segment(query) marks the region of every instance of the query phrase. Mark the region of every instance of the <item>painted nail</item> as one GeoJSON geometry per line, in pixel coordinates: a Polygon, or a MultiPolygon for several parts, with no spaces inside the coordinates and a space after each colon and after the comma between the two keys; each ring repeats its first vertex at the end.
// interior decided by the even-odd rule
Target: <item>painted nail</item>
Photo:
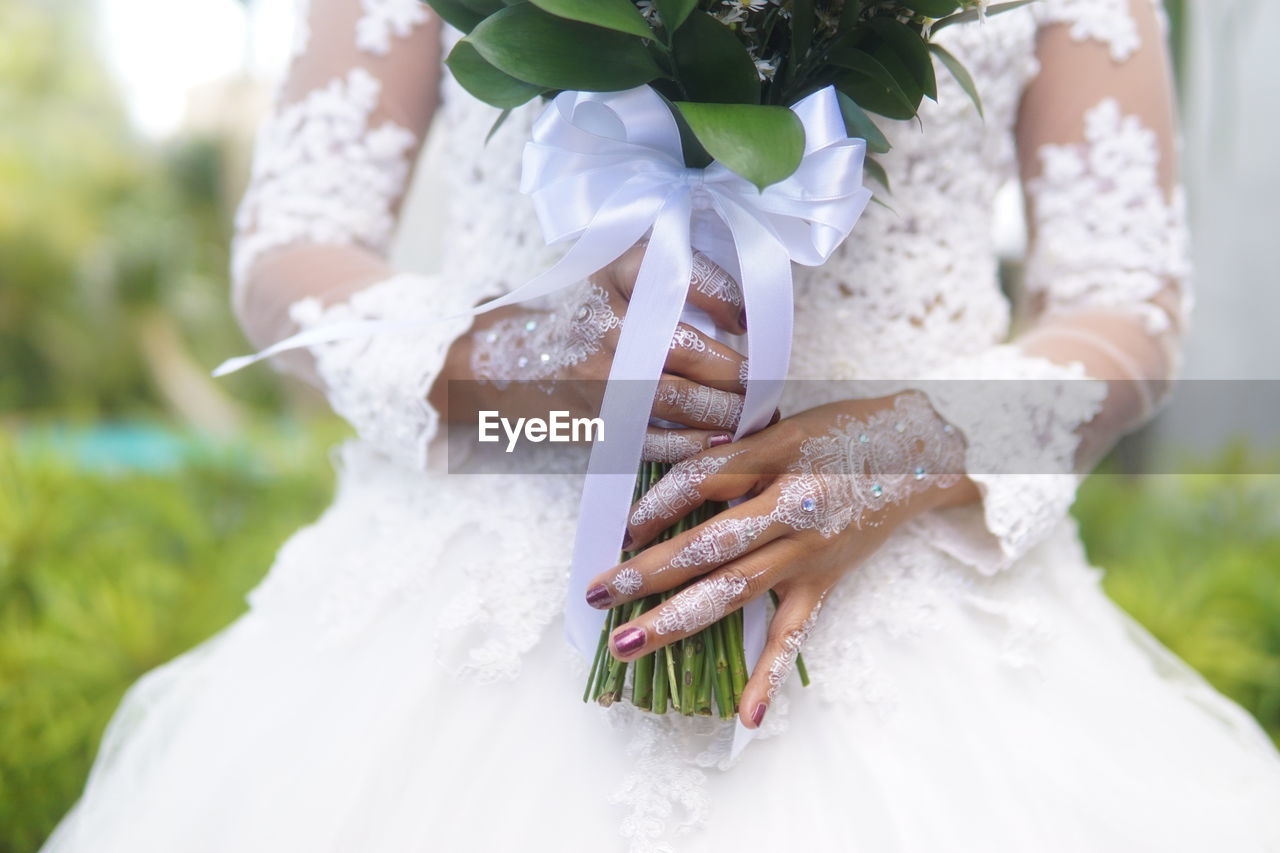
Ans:
{"type": "Polygon", "coordinates": [[[757,704],[757,705],[751,717],[753,725],[758,728],[761,724],[767,710],[767,705],[764,701],[757,704]]]}
{"type": "Polygon", "coordinates": [[[708,446],[712,448],[721,446],[732,442],[732,435],[727,433],[719,433],[709,437],[708,446]]]}
{"type": "Polygon", "coordinates": [[[625,531],[621,547],[621,550],[626,551],[630,551],[634,546],[634,541],[629,531],[625,531]]]}
{"type": "Polygon", "coordinates": [[[747,314],[745,309],[743,309],[740,314],[739,321],[741,327],[745,330],[747,329],[747,314]]]}
{"type": "Polygon", "coordinates": [[[644,629],[636,627],[632,627],[623,630],[614,635],[613,641],[616,651],[622,655],[628,655],[643,646],[646,640],[646,633],[644,629]]]}
{"type": "Polygon", "coordinates": [[[586,600],[588,604],[594,608],[601,609],[605,609],[611,606],[612,602],[612,595],[608,589],[604,584],[595,584],[588,589],[586,593],[586,600]]]}

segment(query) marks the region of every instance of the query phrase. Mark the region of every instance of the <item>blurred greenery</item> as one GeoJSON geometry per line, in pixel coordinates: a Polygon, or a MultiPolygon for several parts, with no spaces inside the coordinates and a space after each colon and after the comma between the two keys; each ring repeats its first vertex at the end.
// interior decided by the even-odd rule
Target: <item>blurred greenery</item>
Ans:
{"type": "Polygon", "coordinates": [[[213,634],[244,610],[244,594],[258,581],[287,535],[316,517],[331,495],[331,473],[324,448],[344,430],[333,421],[320,421],[306,428],[280,426],[252,431],[234,445],[189,441],[185,458],[167,472],[87,470],[58,455],[0,433],[0,853],[34,850],[78,795],[102,730],[126,687],[144,673],[213,634]]]}
{"type": "MultiPolygon", "coordinates": [[[[6,0],[0,9],[0,115],[22,119],[0,121],[0,378],[0,412],[51,413],[85,417],[172,411],[159,380],[162,360],[208,365],[246,346],[228,310],[229,203],[224,170],[230,140],[190,134],[164,145],[137,139],[92,47],[87,28],[93,17],[84,3],[71,0],[6,0]],[[181,351],[173,353],[170,341],[181,341],[181,351]]],[[[261,406],[279,405],[278,385],[268,370],[235,376],[229,387],[237,399],[261,406]]],[[[207,394],[221,399],[226,394],[210,383],[207,394]]],[[[207,370],[195,373],[207,382],[207,370]]]]}
{"type": "MultiPolygon", "coordinates": [[[[143,673],[207,638],[234,619],[285,537],[322,511],[333,486],[325,449],[347,430],[332,418],[284,419],[285,395],[270,370],[246,371],[224,386],[207,380],[207,367],[246,347],[227,306],[227,252],[235,163],[245,141],[219,133],[187,134],[159,144],[135,136],[91,46],[86,0],[0,0],[0,116],[22,118],[0,122],[0,594],[0,853],[33,852],[77,796],[107,720],[127,687],[143,673]]],[[[1274,478],[1224,475],[1138,478],[1098,475],[1086,482],[1077,509],[1092,561],[1107,568],[1107,590],[1163,642],[1261,719],[1273,737],[1280,737],[1280,483],[1274,478]]]]}

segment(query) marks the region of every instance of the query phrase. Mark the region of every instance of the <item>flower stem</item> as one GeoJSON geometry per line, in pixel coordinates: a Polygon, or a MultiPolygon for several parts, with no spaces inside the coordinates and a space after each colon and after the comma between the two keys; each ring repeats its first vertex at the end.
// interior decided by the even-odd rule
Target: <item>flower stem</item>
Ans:
{"type": "Polygon", "coordinates": [[[664,648],[666,664],[665,668],[670,697],[675,710],[681,713],[679,681],[677,674],[679,667],[677,661],[679,654],[679,646],[670,645],[664,648]]]}
{"type": "Polygon", "coordinates": [[[715,654],[715,696],[717,706],[721,719],[729,719],[736,713],[736,702],[734,701],[729,671],[727,629],[727,619],[723,619],[706,629],[713,639],[715,654]]]}
{"type": "Polygon", "coordinates": [[[697,659],[698,672],[695,681],[695,713],[700,716],[710,716],[712,712],[711,708],[714,678],[714,663],[708,645],[708,632],[704,630],[695,636],[695,655],[697,659]]]}
{"type": "Polygon", "coordinates": [[[694,714],[695,663],[696,664],[694,643],[696,637],[690,636],[680,640],[681,664],[680,693],[681,698],[680,703],[681,713],[687,716],[694,714]]]}

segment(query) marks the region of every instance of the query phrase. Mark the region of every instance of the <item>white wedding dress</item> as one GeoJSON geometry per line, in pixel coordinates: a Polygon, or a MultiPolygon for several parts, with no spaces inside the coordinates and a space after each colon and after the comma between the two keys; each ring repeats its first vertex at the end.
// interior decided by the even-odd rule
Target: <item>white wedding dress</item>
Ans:
{"type": "MultiPolygon", "coordinates": [[[[988,409],[935,394],[932,402],[964,432],[983,504],[924,516],[900,529],[830,594],[805,652],[813,686],[791,682],[766,718],[763,735],[730,767],[728,724],[583,704],[584,669],[561,635],[566,583],[581,477],[571,473],[470,476],[445,473],[435,414],[424,400],[451,342],[469,327],[463,320],[441,329],[318,346],[315,367],[334,405],[361,434],[340,449],[338,494],[327,513],[287,541],[244,616],[205,644],[148,674],[129,693],[107,732],[83,797],[44,848],[51,853],[479,850],[1280,851],[1280,757],[1255,722],[1157,644],[1104,596],[1067,513],[1077,484],[1071,457],[1099,402],[988,409]],[[982,461],[1024,452],[1062,466],[1058,473],[986,475],[982,461]]],[[[431,14],[412,0],[314,0],[279,109],[264,131],[240,225],[235,265],[243,308],[251,287],[275,301],[279,332],[351,318],[448,314],[519,285],[554,259],[518,186],[521,147],[540,106],[519,108],[486,146],[494,113],[445,78],[432,132],[444,134],[443,261],[437,274],[393,270],[382,260],[435,97],[439,52],[431,14]]],[[[914,122],[880,122],[895,146],[882,160],[892,181],[891,208],[873,205],[825,268],[797,269],[794,379],[1031,378],[1050,384],[1084,377],[1083,364],[1051,361],[1008,341],[1013,313],[999,286],[991,228],[996,189],[1018,173],[1016,129],[1047,32],[1068,33],[1082,79],[1099,62],[1120,75],[1155,45],[1147,0],[1048,0],[939,35],[977,79],[986,120],[941,70],[939,98],[914,122]]],[[[1167,356],[1185,319],[1185,259],[1180,202],[1163,158],[1167,132],[1144,123],[1144,101],[1080,83],[1051,105],[1063,135],[1043,141],[1028,189],[1035,227],[1021,299],[1037,318],[1101,312],[1136,318],[1167,356]]],[[[1167,379],[1103,324],[1060,334],[1057,343],[1108,351],[1144,389],[1167,379]]],[[[820,383],[797,383],[783,414],[811,406],[820,383]]]]}

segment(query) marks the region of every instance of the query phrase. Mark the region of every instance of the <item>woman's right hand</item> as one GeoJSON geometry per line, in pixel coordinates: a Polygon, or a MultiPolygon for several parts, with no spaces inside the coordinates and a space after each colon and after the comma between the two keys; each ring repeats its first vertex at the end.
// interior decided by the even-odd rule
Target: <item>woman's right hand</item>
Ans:
{"type": "MultiPolygon", "coordinates": [[[[527,411],[567,410],[573,416],[596,416],[620,335],[622,322],[639,270],[644,248],[638,245],[576,288],[564,292],[555,311],[541,311],[513,305],[481,316],[471,334],[458,342],[450,353],[449,379],[468,379],[466,395],[474,398],[464,409],[491,409],[518,414],[527,411]]],[[[673,462],[731,440],[742,411],[746,360],[740,353],[682,322],[673,337],[652,409],[653,417],[679,425],[670,429],[651,426],[645,442],[645,459],[673,462]]],[[[697,252],[687,298],[688,304],[704,310],[718,328],[736,334],[745,332],[739,285],[720,267],[697,252]]]]}

